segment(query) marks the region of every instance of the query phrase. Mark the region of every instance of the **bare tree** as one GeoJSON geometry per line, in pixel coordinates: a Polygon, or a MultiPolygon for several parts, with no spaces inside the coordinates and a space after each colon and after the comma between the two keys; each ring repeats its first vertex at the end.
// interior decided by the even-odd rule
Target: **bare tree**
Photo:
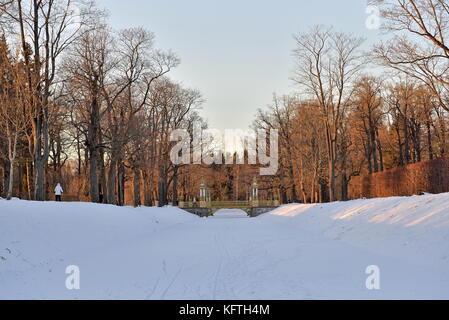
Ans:
{"type": "Polygon", "coordinates": [[[419,80],[428,86],[439,99],[440,105],[448,112],[449,108],[444,96],[448,94],[449,79],[448,75],[449,65],[449,45],[447,41],[449,34],[449,4],[443,0],[371,0],[372,4],[380,7],[382,16],[385,22],[382,28],[398,33],[390,40],[376,45],[374,49],[374,55],[382,63],[419,80]]]}
{"type": "Polygon", "coordinates": [[[103,143],[101,136],[101,120],[103,111],[101,111],[102,101],[102,97],[101,86],[112,71],[114,67],[114,62],[111,57],[112,53],[110,44],[112,40],[110,34],[105,26],[100,26],[85,33],[77,41],[64,63],[64,68],[67,78],[67,89],[73,100],[72,106],[78,110],[76,123],[78,124],[80,129],[84,131],[86,139],[86,145],[89,152],[89,166],[90,196],[92,202],[99,202],[99,193],[98,169],[100,164],[100,149],[103,143]]]}
{"type": "Polygon", "coordinates": [[[342,33],[332,31],[332,29],[316,26],[306,33],[301,33],[294,36],[297,46],[293,53],[296,60],[296,68],[293,80],[309,95],[312,100],[316,100],[321,114],[327,143],[328,161],[329,191],[330,201],[334,201],[336,197],[336,170],[341,124],[352,93],[353,87],[352,81],[361,68],[361,60],[358,50],[363,42],[363,39],[342,33]]]}
{"type": "Polygon", "coordinates": [[[38,0],[15,0],[2,7],[2,13],[9,18],[20,41],[22,54],[27,75],[27,86],[26,91],[29,96],[29,115],[32,120],[32,137],[29,148],[34,159],[34,200],[45,200],[44,182],[45,178],[45,168],[49,155],[49,137],[48,108],[50,101],[60,55],[71,45],[81,33],[83,25],[87,24],[90,11],[85,9],[92,8],[92,3],[72,0],[50,0],[46,1],[38,0]],[[80,10],[73,10],[73,5],[78,6],[80,10]]]}
{"type": "MultiPolygon", "coordinates": [[[[119,173],[123,174],[122,162],[124,157],[123,150],[129,140],[131,126],[134,116],[149,104],[150,92],[153,82],[166,74],[179,64],[179,59],[171,52],[164,52],[154,48],[154,35],[142,28],[122,30],[118,35],[116,53],[118,58],[116,67],[111,84],[103,83],[101,87],[103,97],[106,103],[106,112],[108,120],[108,133],[111,144],[111,155],[108,185],[108,203],[116,203],[114,190],[116,185],[117,173],[117,168],[121,169],[119,173]]],[[[123,179],[119,179],[118,203],[122,205],[124,188],[123,179]]]]}
{"type": "Polygon", "coordinates": [[[23,71],[22,64],[16,61],[12,61],[8,53],[5,38],[0,39],[0,126],[5,132],[5,136],[7,143],[7,157],[10,165],[9,172],[9,179],[6,196],[9,201],[12,197],[14,176],[14,170],[17,154],[17,147],[19,140],[23,135],[29,123],[25,110],[25,105],[26,101],[23,95],[24,89],[25,79],[23,71]]]}
{"type": "Polygon", "coordinates": [[[381,126],[384,115],[382,93],[382,83],[378,78],[367,76],[362,76],[357,82],[352,103],[353,125],[357,131],[363,135],[362,141],[365,151],[365,155],[369,173],[375,173],[383,170],[383,155],[379,137],[379,127],[381,126]]]}

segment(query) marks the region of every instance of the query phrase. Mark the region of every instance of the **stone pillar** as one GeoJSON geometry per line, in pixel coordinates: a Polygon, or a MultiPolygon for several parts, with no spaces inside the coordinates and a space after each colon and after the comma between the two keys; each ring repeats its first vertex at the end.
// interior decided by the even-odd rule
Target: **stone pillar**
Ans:
{"type": "Polygon", "coordinates": [[[280,205],[279,201],[278,196],[276,193],[274,196],[273,205],[274,207],[278,207],[280,205]]]}
{"type": "Polygon", "coordinates": [[[254,177],[253,182],[251,189],[251,206],[254,207],[258,207],[259,205],[258,190],[258,186],[256,177],[254,177]]]}
{"type": "Polygon", "coordinates": [[[210,207],[211,205],[211,192],[210,188],[207,188],[206,191],[206,197],[207,207],[210,207]]]}
{"type": "Polygon", "coordinates": [[[185,204],[184,197],[182,196],[180,196],[178,202],[178,207],[181,208],[185,208],[186,206],[186,202],[185,204]]]}
{"type": "Polygon", "coordinates": [[[201,183],[200,188],[200,207],[202,208],[206,208],[207,206],[207,191],[206,187],[204,183],[201,183]]]}

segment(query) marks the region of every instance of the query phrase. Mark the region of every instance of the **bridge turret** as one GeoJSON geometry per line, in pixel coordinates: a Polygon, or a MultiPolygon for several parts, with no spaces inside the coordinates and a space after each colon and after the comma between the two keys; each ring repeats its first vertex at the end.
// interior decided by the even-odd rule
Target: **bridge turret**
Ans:
{"type": "Polygon", "coordinates": [[[255,177],[254,176],[253,181],[251,188],[251,196],[250,198],[252,207],[258,207],[259,205],[259,198],[258,189],[257,178],[255,177]]]}
{"type": "Polygon", "coordinates": [[[205,183],[201,183],[200,186],[200,207],[202,208],[206,208],[210,206],[211,198],[211,194],[210,190],[205,183]]]}

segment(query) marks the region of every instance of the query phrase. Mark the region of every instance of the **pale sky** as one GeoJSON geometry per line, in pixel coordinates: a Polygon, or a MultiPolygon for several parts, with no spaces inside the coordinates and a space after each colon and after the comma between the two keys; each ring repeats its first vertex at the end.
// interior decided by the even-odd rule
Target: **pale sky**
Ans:
{"type": "Polygon", "coordinates": [[[365,22],[368,16],[366,12],[366,0],[220,0],[97,0],[99,7],[107,9],[110,15],[110,25],[116,29],[141,26],[155,33],[157,47],[163,49],[172,49],[181,59],[181,64],[169,76],[189,87],[199,89],[206,100],[201,111],[202,116],[207,119],[210,127],[218,129],[235,128],[246,129],[253,121],[257,108],[264,107],[271,102],[273,93],[282,94],[293,93],[296,89],[290,78],[293,70],[293,61],[291,53],[295,46],[292,35],[317,24],[332,25],[336,30],[348,32],[367,38],[366,49],[379,39],[378,31],[366,29],[365,22]]]}

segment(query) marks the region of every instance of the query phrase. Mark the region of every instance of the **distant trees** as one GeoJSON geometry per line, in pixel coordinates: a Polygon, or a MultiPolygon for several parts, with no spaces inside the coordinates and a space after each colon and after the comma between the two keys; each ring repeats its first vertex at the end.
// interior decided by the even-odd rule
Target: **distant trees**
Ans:
{"type": "MultiPolygon", "coordinates": [[[[175,144],[169,137],[173,130],[186,129],[192,139],[195,125],[208,128],[198,111],[203,103],[202,94],[170,79],[170,71],[180,63],[175,53],[156,49],[154,34],[142,28],[113,30],[108,26],[106,15],[89,0],[13,0],[0,2],[0,162],[2,196],[10,199],[13,195],[44,201],[56,182],[62,182],[67,194],[81,200],[122,205],[162,205],[195,198],[202,181],[214,187],[213,197],[220,200],[246,199],[257,168],[251,165],[197,165],[173,164],[169,154],[175,144]]],[[[447,73],[449,66],[448,32],[449,24],[449,4],[439,0],[372,0],[371,4],[379,6],[386,30],[394,32],[394,37],[375,46],[370,54],[360,52],[363,39],[322,26],[294,35],[295,47],[293,54],[295,69],[292,78],[298,91],[291,95],[275,95],[267,108],[258,110],[252,129],[279,130],[279,169],[275,175],[260,177],[258,182],[262,197],[288,202],[312,203],[348,199],[348,185],[354,176],[380,172],[392,168],[444,156],[448,149],[449,80],[447,73]],[[381,75],[363,67],[375,65],[383,71],[381,75]]],[[[205,151],[212,146],[200,145],[205,151]]]]}
{"type": "Polygon", "coordinates": [[[438,0],[371,0],[371,4],[379,6],[384,23],[383,26],[386,30],[397,33],[391,40],[379,43],[374,49],[375,56],[387,66],[418,80],[427,86],[435,94],[444,110],[449,111],[444,97],[448,94],[449,79],[447,72],[449,65],[449,44],[447,38],[449,31],[449,5],[446,1],[438,0]]]}
{"type": "MultiPolygon", "coordinates": [[[[72,118],[76,127],[84,133],[89,161],[90,193],[91,201],[98,202],[101,196],[106,203],[124,205],[126,167],[131,170],[133,177],[134,206],[141,205],[141,180],[144,179],[144,198],[147,205],[153,201],[152,190],[155,186],[153,179],[157,179],[158,200],[160,205],[168,204],[167,192],[170,169],[168,158],[171,145],[169,138],[171,130],[185,126],[190,113],[199,107],[202,97],[197,91],[183,88],[164,76],[179,63],[178,59],[172,52],[163,52],[154,48],[154,34],[140,28],[124,30],[114,33],[103,27],[85,33],[75,44],[73,51],[65,64],[67,75],[67,95],[73,98],[71,102],[74,108],[72,118]]],[[[171,177],[175,186],[177,173],[173,170],[171,177]]]]}
{"type": "Polygon", "coordinates": [[[99,202],[99,194],[98,169],[105,167],[100,162],[100,155],[103,140],[101,129],[101,121],[104,110],[100,111],[103,101],[102,96],[101,87],[112,68],[110,41],[112,40],[105,26],[101,26],[84,33],[75,43],[70,52],[70,60],[66,59],[63,63],[63,67],[65,82],[64,89],[66,93],[72,125],[74,125],[79,140],[80,133],[84,136],[85,142],[87,159],[89,163],[89,178],[90,184],[89,193],[92,202],[99,202]]]}
{"type": "MultiPolygon", "coordinates": [[[[411,78],[405,78],[396,82],[389,82],[373,76],[361,75],[351,86],[351,97],[347,102],[338,124],[338,140],[335,161],[335,181],[334,200],[347,200],[349,181],[356,175],[380,172],[392,168],[427,160],[431,160],[445,154],[448,142],[447,137],[448,114],[439,107],[438,99],[424,86],[411,78]]],[[[288,202],[297,200],[305,203],[330,201],[330,168],[329,164],[328,139],[322,124],[323,115],[317,111],[319,104],[316,100],[301,99],[296,96],[275,97],[274,102],[267,108],[258,112],[254,123],[256,128],[266,128],[279,129],[280,167],[277,175],[263,179],[267,184],[279,190],[281,201],[288,202]]]]}
{"type": "Polygon", "coordinates": [[[3,2],[0,7],[0,25],[3,37],[0,46],[0,129],[1,137],[0,151],[5,195],[9,198],[13,195],[14,171],[19,173],[17,192],[36,200],[44,200],[55,182],[62,182],[72,185],[63,187],[81,199],[120,205],[125,203],[125,183],[131,176],[133,180],[133,204],[139,206],[143,197],[145,205],[155,204],[155,192],[160,194],[159,205],[168,204],[168,186],[173,185],[172,201],[176,201],[178,168],[170,165],[167,160],[171,143],[168,138],[170,130],[191,126],[191,117],[200,106],[202,99],[198,91],[185,88],[166,77],[180,62],[174,53],[155,48],[153,34],[145,29],[137,28],[114,31],[108,27],[105,14],[96,8],[93,1],[61,0],[16,0],[3,2]],[[15,50],[8,50],[9,43],[15,50]]]}
{"type": "Polygon", "coordinates": [[[351,103],[351,119],[353,127],[360,135],[360,141],[364,150],[364,154],[368,168],[368,172],[371,173],[382,171],[384,166],[383,159],[382,143],[380,139],[379,132],[382,128],[385,117],[385,113],[383,109],[384,104],[382,95],[383,85],[381,80],[372,76],[361,76],[355,84],[354,93],[351,103]]]}
{"type": "Polygon", "coordinates": [[[1,143],[6,143],[6,160],[9,164],[7,179],[6,196],[8,200],[12,197],[14,177],[14,169],[16,161],[19,141],[24,137],[25,131],[29,125],[29,120],[26,110],[26,97],[23,95],[25,87],[25,79],[23,65],[19,62],[11,57],[9,51],[5,38],[0,38],[0,121],[1,143]]]}
{"type": "Polygon", "coordinates": [[[308,32],[294,35],[297,46],[293,52],[296,69],[292,78],[299,88],[297,95],[276,98],[267,109],[257,112],[255,123],[256,128],[272,128],[280,130],[280,170],[267,184],[279,189],[282,202],[295,201],[297,196],[303,203],[342,200],[348,199],[348,186],[353,176],[379,172],[392,168],[435,158],[446,154],[448,142],[447,137],[448,118],[446,80],[447,59],[444,46],[447,30],[447,5],[439,1],[377,1],[387,21],[386,27],[392,30],[409,31],[428,40],[425,48],[402,35],[386,43],[381,43],[375,47],[371,57],[363,58],[359,49],[363,40],[354,36],[335,32],[330,28],[319,26],[314,27],[308,32]],[[389,78],[370,74],[361,65],[375,63],[394,73],[389,73],[389,78]]]}
{"type": "Polygon", "coordinates": [[[364,39],[316,26],[308,32],[299,34],[294,37],[297,46],[294,52],[296,70],[293,79],[308,96],[316,102],[317,110],[321,114],[328,155],[328,161],[329,197],[330,201],[336,200],[336,177],[338,154],[342,150],[338,150],[341,137],[341,126],[348,103],[351,97],[352,82],[361,68],[362,62],[359,49],[364,39]]]}
{"type": "MultiPolygon", "coordinates": [[[[81,25],[87,21],[91,11],[76,12],[70,8],[75,1],[68,0],[58,0],[44,1],[32,0],[26,1],[18,0],[5,3],[2,7],[2,16],[7,17],[9,24],[13,31],[12,35],[20,44],[20,54],[23,58],[22,64],[25,71],[27,81],[26,87],[21,91],[27,95],[27,110],[31,123],[32,136],[29,140],[29,150],[33,159],[34,177],[34,200],[45,200],[45,168],[49,155],[49,109],[53,99],[54,83],[61,55],[80,34],[81,25]]],[[[83,5],[80,1],[79,6],[83,5]]]]}
{"type": "Polygon", "coordinates": [[[295,114],[296,98],[286,96],[280,97],[274,96],[272,105],[270,106],[268,111],[259,110],[256,118],[255,125],[256,129],[263,129],[267,131],[274,129],[279,129],[280,161],[280,165],[281,169],[277,171],[276,179],[280,192],[280,196],[283,201],[287,203],[287,191],[290,190],[292,201],[296,202],[298,199],[296,189],[297,189],[296,182],[294,175],[295,166],[294,162],[296,153],[293,128],[292,124],[292,120],[295,114]]]}

